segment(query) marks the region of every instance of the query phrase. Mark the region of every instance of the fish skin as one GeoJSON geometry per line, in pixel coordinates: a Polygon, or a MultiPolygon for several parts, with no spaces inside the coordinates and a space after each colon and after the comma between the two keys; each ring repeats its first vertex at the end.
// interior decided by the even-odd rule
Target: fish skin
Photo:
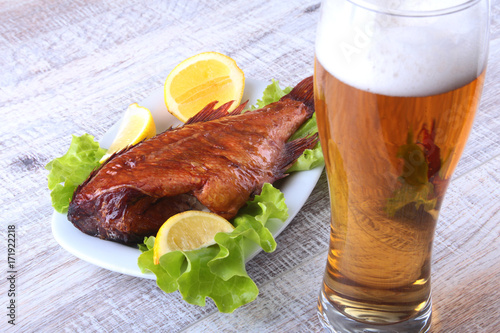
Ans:
{"type": "Polygon", "coordinates": [[[228,114],[229,103],[213,111],[215,102],[208,105],[196,116],[181,127],[173,128],[114,155],[90,175],[88,179],[76,189],[68,210],[68,219],[80,230],[93,236],[121,243],[130,244],[143,242],[144,237],[154,235],[165,221],[171,216],[182,211],[199,208],[200,203],[211,211],[229,219],[235,216],[238,211],[252,196],[260,193],[264,183],[271,183],[286,176],[285,172],[302,153],[316,144],[317,136],[287,142],[289,138],[314,111],[312,76],[301,82],[287,95],[280,100],[261,109],[241,113],[244,104],[228,114]]]}

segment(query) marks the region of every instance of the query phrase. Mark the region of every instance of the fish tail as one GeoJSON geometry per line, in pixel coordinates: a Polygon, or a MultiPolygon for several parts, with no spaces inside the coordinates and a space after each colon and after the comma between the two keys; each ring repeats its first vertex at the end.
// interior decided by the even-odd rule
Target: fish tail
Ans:
{"type": "Polygon", "coordinates": [[[312,149],[317,143],[319,139],[318,133],[313,134],[313,135],[303,138],[296,139],[292,141],[286,142],[285,147],[281,160],[278,164],[278,167],[283,173],[292,166],[292,165],[303,153],[307,149],[312,149]]]}
{"type": "Polygon", "coordinates": [[[290,93],[282,97],[281,100],[290,99],[302,102],[308,107],[308,115],[311,116],[314,112],[314,93],[313,76],[310,76],[299,83],[294,87],[290,93]]]}

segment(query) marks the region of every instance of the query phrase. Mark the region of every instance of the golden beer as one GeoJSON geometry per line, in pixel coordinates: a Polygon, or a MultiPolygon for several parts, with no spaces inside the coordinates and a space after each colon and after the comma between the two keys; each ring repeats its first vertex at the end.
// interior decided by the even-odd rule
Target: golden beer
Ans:
{"type": "Polygon", "coordinates": [[[331,222],[330,247],[317,311],[324,326],[334,331],[375,332],[421,332],[429,330],[431,313],[431,283],[430,277],[433,238],[439,213],[448,184],[465,146],[479,101],[485,76],[488,39],[488,0],[468,1],[454,0],[448,9],[440,2],[422,0],[417,2],[366,0],[324,0],[317,32],[314,84],[317,122],[326,165],[331,203],[331,222]]]}
{"type": "Polygon", "coordinates": [[[323,289],[328,298],[347,315],[361,320],[385,323],[409,319],[425,306],[430,294],[430,263],[434,230],[447,185],[463,150],[472,125],[484,78],[484,73],[467,85],[442,94],[422,97],[394,97],[363,91],[343,83],[332,75],[316,59],[315,68],[316,110],[321,142],[324,147],[325,160],[332,206],[330,247],[323,289]]]}

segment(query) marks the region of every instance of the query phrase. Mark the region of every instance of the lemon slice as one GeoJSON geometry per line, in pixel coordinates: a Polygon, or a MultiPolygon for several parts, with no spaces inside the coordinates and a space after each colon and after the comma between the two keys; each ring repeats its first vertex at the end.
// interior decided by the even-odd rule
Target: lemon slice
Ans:
{"type": "Polygon", "coordinates": [[[136,144],[145,139],[153,137],[156,133],[156,129],[154,121],[150,111],[146,108],[140,106],[136,103],[132,103],[127,109],[117,134],[106,154],[101,158],[100,162],[102,163],[106,160],[113,154],[127,147],[128,146],[136,144]]]}
{"type": "Polygon", "coordinates": [[[217,233],[222,232],[230,233],[235,227],[228,221],[217,214],[201,211],[192,210],[176,214],[168,219],[160,228],[155,239],[154,248],[154,255],[153,259],[155,264],[158,264],[161,256],[166,253],[178,250],[185,251],[194,250],[215,244],[214,237],[217,233]]]}
{"type": "Polygon", "coordinates": [[[216,107],[233,100],[235,100],[228,111],[232,110],[238,106],[243,95],[245,81],[243,72],[232,58],[222,54],[214,52],[205,52],[186,59],[175,67],[170,73],[165,81],[164,90],[165,103],[167,108],[175,117],[184,122],[195,115],[211,102],[215,101],[219,102],[216,107]]]}

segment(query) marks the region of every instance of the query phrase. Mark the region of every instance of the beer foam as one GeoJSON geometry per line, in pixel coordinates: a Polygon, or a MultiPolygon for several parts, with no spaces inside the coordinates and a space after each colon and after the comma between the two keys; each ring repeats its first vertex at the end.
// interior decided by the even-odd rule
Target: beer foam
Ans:
{"type": "MultiPolygon", "coordinates": [[[[343,82],[359,89],[385,95],[398,96],[427,96],[441,93],[461,87],[472,81],[484,70],[487,56],[487,8],[478,4],[452,14],[423,17],[413,17],[381,14],[355,5],[348,1],[338,0],[324,0],[316,40],[316,57],[323,67],[331,74],[343,82]]],[[[420,5],[419,10],[428,10],[430,1],[419,1],[420,5]]]]}

